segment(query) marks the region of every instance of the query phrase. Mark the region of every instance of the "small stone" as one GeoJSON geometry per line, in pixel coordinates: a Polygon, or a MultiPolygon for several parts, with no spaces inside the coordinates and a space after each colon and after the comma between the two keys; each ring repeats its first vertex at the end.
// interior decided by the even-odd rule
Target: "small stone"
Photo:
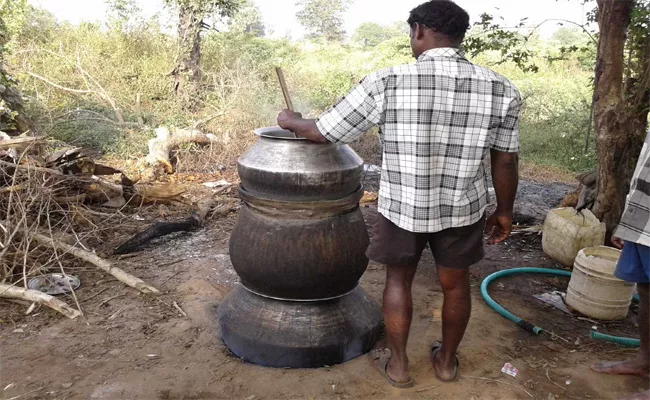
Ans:
{"type": "Polygon", "coordinates": [[[62,386],[63,388],[67,389],[73,386],[73,383],[69,383],[71,382],[67,383],[63,383],[62,386]]]}
{"type": "Polygon", "coordinates": [[[24,333],[24,330],[20,328],[16,328],[18,329],[14,329],[13,332],[14,333],[24,333]]]}

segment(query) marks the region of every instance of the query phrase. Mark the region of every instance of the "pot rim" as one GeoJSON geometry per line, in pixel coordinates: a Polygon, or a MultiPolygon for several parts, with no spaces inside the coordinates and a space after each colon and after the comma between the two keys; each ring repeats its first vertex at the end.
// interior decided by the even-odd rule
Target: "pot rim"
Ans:
{"type": "Polygon", "coordinates": [[[302,137],[297,137],[293,132],[284,129],[277,125],[273,126],[258,128],[253,130],[253,133],[261,137],[278,140],[293,140],[306,141],[308,140],[302,137]]]}

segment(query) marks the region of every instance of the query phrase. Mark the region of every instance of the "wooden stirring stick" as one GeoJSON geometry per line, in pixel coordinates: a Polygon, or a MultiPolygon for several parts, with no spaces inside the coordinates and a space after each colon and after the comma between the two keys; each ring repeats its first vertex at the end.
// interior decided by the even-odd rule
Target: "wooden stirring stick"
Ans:
{"type": "MultiPolygon", "coordinates": [[[[275,67],[276,71],[282,91],[285,101],[286,105],[289,110],[294,111],[293,107],[288,90],[282,69],[279,67],[275,67]]],[[[298,137],[294,132],[294,137],[298,137]]]]}
{"type": "Polygon", "coordinates": [[[276,67],[276,71],[279,81],[287,107],[289,110],[294,111],[293,107],[288,90],[282,69],[280,67],[276,67]]]}

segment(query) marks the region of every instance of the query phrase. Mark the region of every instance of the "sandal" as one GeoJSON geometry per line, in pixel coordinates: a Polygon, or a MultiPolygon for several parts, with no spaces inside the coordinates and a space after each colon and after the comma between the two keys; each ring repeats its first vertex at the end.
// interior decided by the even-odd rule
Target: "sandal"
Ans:
{"type": "Polygon", "coordinates": [[[391,351],[388,349],[380,349],[378,350],[374,350],[370,353],[374,365],[385,379],[388,383],[394,387],[402,389],[406,388],[410,388],[414,386],[414,381],[410,377],[408,382],[399,382],[395,381],[388,375],[387,370],[387,365],[391,355],[391,351]]]}
{"type": "Polygon", "coordinates": [[[455,357],[456,363],[454,371],[454,376],[450,379],[445,379],[441,378],[436,370],[435,363],[435,358],[437,354],[440,350],[442,346],[441,342],[435,341],[431,346],[431,360],[433,367],[434,373],[439,380],[445,382],[456,382],[459,378],[458,372],[459,368],[459,359],[457,354],[455,357]]]}

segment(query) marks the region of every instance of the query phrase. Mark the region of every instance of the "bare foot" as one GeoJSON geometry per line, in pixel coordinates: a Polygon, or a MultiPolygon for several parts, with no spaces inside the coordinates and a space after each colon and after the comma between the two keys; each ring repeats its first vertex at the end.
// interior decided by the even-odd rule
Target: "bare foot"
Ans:
{"type": "Polygon", "coordinates": [[[650,365],[648,360],[638,356],[637,358],[618,362],[600,362],[591,366],[591,369],[596,372],[617,375],[633,375],[645,378],[650,378],[650,365]]]}
{"type": "Polygon", "coordinates": [[[634,394],[628,397],[626,397],[621,400],[650,400],[650,390],[642,392],[639,392],[634,394]]]}

